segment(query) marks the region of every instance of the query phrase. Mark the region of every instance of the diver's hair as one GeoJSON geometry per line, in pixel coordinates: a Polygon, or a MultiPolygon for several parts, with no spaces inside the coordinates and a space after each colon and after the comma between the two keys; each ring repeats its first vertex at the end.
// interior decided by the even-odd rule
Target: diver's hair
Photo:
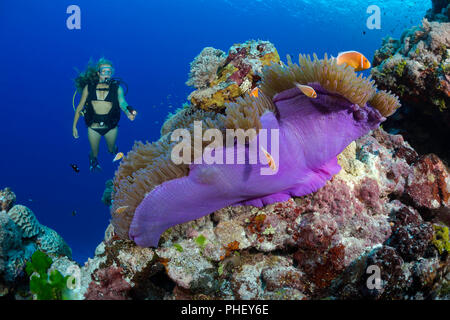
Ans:
{"type": "Polygon", "coordinates": [[[114,73],[114,67],[111,61],[103,57],[102,57],[95,63],[91,57],[85,70],[80,72],[76,67],[75,69],[78,75],[74,80],[75,86],[78,92],[82,92],[85,86],[89,84],[95,85],[99,81],[99,77],[97,73],[101,65],[110,65],[113,69],[114,73]]]}

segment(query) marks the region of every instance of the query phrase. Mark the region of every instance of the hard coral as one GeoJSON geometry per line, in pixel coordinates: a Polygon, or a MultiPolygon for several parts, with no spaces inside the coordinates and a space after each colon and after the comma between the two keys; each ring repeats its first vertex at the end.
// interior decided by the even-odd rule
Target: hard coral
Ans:
{"type": "Polygon", "coordinates": [[[450,248],[449,231],[448,227],[437,225],[433,225],[435,232],[433,236],[433,244],[438,250],[441,255],[445,252],[450,252],[450,248]]]}
{"type": "Polygon", "coordinates": [[[6,212],[10,210],[14,204],[16,199],[15,193],[10,190],[12,189],[8,188],[4,188],[3,190],[0,190],[0,207],[1,211],[6,211],[6,212]]]}
{"type": "Polygon", "coordinates": [[[211,82],[215,79],[217,70],[224,64],[225,58],[225,53],[221,50],[210,47],[205,47],[201,52],[194,60],[191,64],[189,79],[186,83],[188,86],[192,86],[198,89],[205,88],[209,86],[211,82]]]}
{"type": "Polygon", "coordinates": [[[230,48],[227,56],[220,50],[212,48],[205,48],[195,59],[191,66],[191,77],[187,84],[193,85],[198,89],[189,95],[188,99],[196,108],[200,108],[204,110],[219,110],[224,109],[225,103],[233,101],[238,97],[255,87],[260,79],[260,74],[263,66],[280,61],[277,51],[270,42],[264,41],[256,41],[252,40],[241,44],[236,44],[230,48]]]}
{"type": "MultiPolygon", "coordinates": [[[[405,106],[385,123],[384,127],[390,132],[400,132],[420,154],[435,153],[445,160],[450,161],[450,140],[441,138],[449,136],[449,130],[450,112],[448,107],[450,103],[450,76],[449,72],[450,58],[450,22],[430,22],[424,18],[421,26],[414,26],[404,31],[400,39],[396,40],[391,38],[383,40],[382,46],[375,53],[371,74],[379,88],[390,91],[399,96],[405,106]]],[[[438,8],[450,8],[450,4],[446,1],[447,5],[443,6],[433,4],[438,8]]]]}
{"type": "Polygon", "coordinates": [[[15,223],[22,231],[25,238],[30,238],[36,235],[41,232],[41,226],[34,214],[30,209],[22,205],[16,205],[8,211],[8,214],[15,223]]]}

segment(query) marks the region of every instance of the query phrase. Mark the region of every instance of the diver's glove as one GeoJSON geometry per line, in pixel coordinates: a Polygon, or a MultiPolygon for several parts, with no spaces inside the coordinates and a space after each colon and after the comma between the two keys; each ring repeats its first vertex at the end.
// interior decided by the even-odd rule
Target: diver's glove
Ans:
{"type": "Polygon", "coordinates": [[[129,104],[126,108],[129,113],[135,115],[136,115],[136,111],[137,110],[133,109],[129,104]]]}

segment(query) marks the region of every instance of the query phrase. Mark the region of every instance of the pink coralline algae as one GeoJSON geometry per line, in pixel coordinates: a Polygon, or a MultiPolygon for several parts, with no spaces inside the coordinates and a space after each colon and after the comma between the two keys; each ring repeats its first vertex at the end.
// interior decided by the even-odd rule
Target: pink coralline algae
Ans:
{"type": "Polygon", "coordinates": [[[125,280],[123,278],[122,272],[123,268],[111,266],[106,268],[97,270],[96,275],[91,282],[85,295],[85,300],[126,300],[128,292],[131,288],[130,284],[125,280]]]}
{"type": "Polygon", "coordinates": [[[450,178],[447,170],[444,164],[436,155],[431,154],[423,157],[414,164],[413,169],[408,178],[406,193],[409,196],[416,206],[431,209],[436,209],[442,206],[450,207],[450,178]]]}

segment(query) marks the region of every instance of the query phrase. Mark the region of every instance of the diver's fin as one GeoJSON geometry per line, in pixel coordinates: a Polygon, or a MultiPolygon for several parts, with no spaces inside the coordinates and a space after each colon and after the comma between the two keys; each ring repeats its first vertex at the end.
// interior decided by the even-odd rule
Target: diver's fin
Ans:
{"type": "Polygon", "coordinates": [[[98,170],[101,171],[102,169],[99,164],[97,158],[92,156],[93,155],[89,154],[90,171],[94,171],[98,170]]]}

